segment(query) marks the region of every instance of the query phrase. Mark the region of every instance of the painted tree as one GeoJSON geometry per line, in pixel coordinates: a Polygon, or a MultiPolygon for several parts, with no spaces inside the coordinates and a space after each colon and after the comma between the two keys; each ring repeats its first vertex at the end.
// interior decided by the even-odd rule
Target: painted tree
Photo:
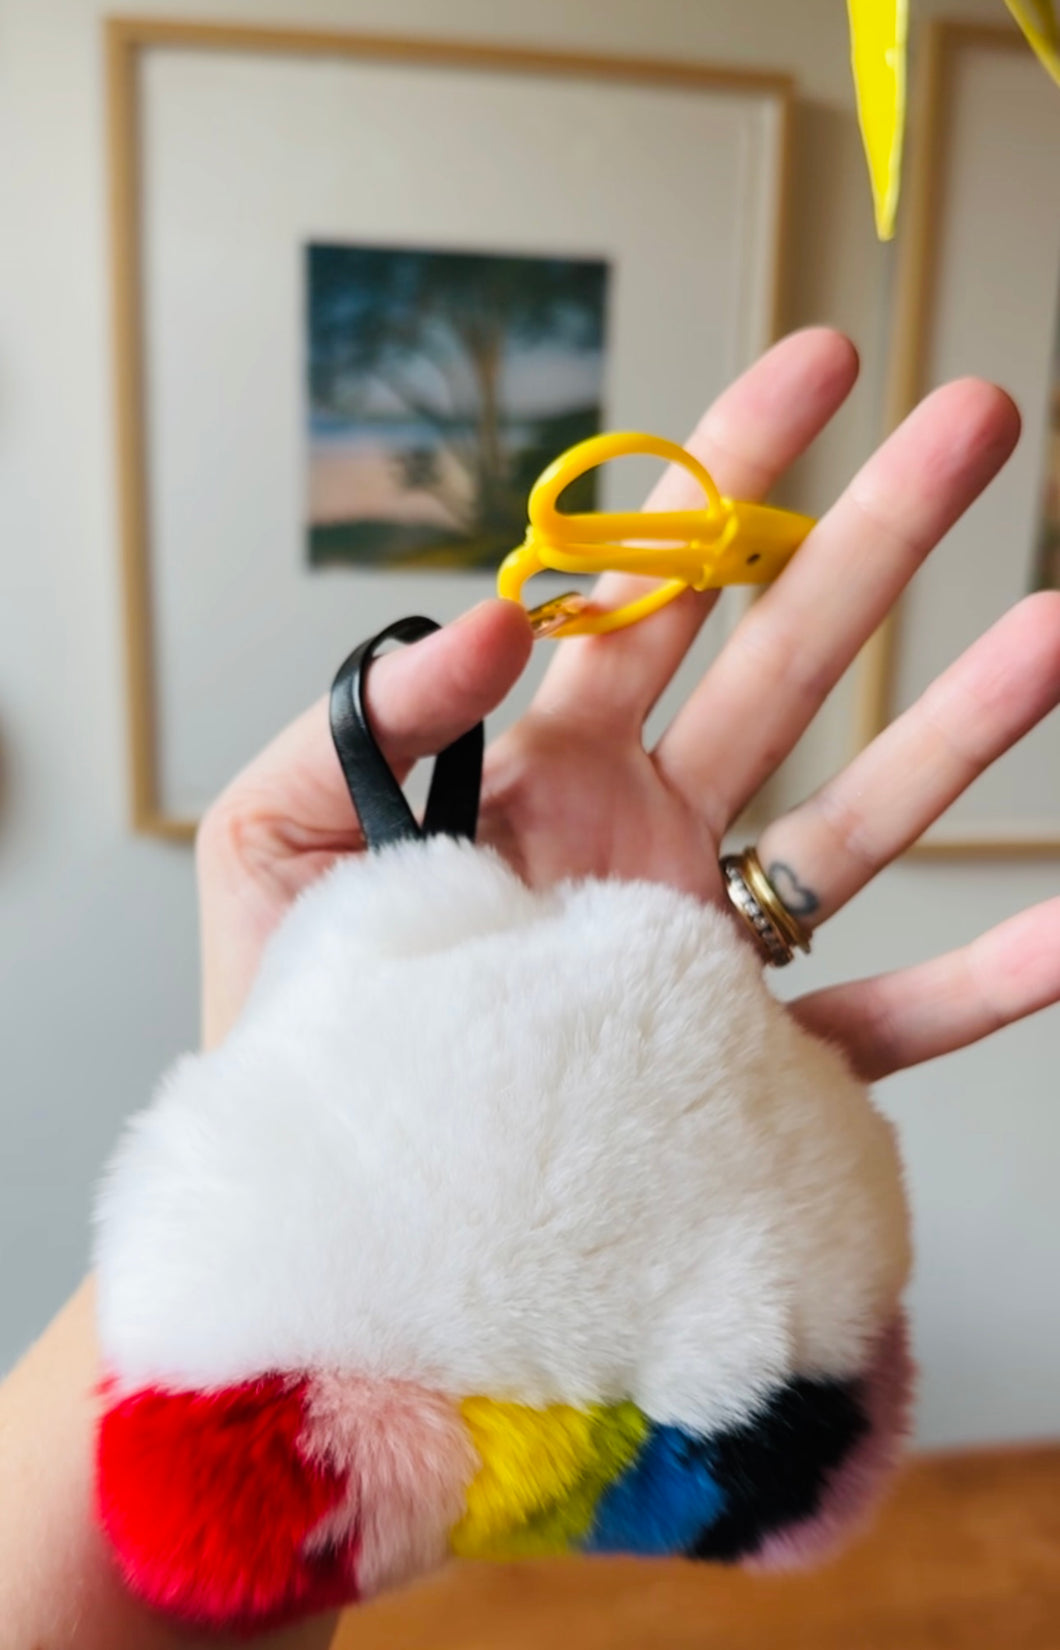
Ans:
{"type": "Polygon", "coordinates": [[[597,261],[390,250],[315,244],[309,248],[310,392],[314,410],[354,422],[382,391],[392,408],[424,426],[425,441],[400,455],[403,485],[434,492],[462,531],[470,535],[510,534],[513,516],[520,516],[529,482],[517,448],[505,440],[504,368],[511,351],[548,343],[574,353],[601,350],[607,266],[597,261]]]}

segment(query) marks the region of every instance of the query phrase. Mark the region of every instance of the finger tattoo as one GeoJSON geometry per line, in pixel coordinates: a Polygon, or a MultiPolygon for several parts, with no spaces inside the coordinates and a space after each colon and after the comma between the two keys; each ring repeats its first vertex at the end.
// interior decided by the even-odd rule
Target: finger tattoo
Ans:
{"type": "Polygon", "coordinates": [[[795,916],[806,917],[813,915],[820,907],[820,899],[813,889],[800,882],[793,868],[785,862],[773,861],[768,868],[767,877],[784,906],[795,916]]]}

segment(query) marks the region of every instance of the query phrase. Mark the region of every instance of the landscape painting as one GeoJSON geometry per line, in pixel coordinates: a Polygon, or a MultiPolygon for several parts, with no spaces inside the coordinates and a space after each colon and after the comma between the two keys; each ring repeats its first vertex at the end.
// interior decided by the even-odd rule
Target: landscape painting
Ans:
{"type": "MultiPolygon", "coordinates": [[[[609,269],[604,260],[313,243],[305,249],[308,404],[308,559],[311,566],[492,569],[525,535],[527,493],[542,468],[570,444],[598,432],[602,425],[609,269]]],[[[594,505],[595,471],[567,495],[563,507],[586,510],[594,505]]]]}

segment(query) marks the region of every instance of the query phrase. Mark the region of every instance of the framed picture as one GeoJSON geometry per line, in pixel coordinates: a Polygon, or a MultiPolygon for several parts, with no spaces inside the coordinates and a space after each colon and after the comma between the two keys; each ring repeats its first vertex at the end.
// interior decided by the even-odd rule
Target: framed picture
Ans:
{"type": "MultiPolygon", "coordinates": [[[[707,401],[773,337],[779,288],[789,81],[689,63],[580,56],[401,38],[123,19],[107,22],[119,479],[127,637],[133,824],[143,831],[187,837],[206,803],[275,731],[320,693],[351,646],[398,615],[419,610],[443,621],[492,591],[498,560],[523,537],[528,486],[557,452],[598,428],[641,428],[683,439],[707,401]]],[[[653,477],[628,460],[586,478],[576,507],[633,507],[653,477]]],[[[529,692],[548,652],[544,644],[506,714],[529,692]]]]}
{"type": "MultiPolygon", "coordinates": [[[[310,566],[494,569],[525,531],[526,496],[539,472],[565,447],[601,429],[609,261],[599,258],[475,253],[312,242],[306,249],[309,480],[306,547],[310,566]]],[[[573,508],[594,508],[597,474],[589,473],[573,508]]]]}
{"type": "MultiPolygon", "coordinates": [[[[919,572],[896,613],[865,652],[861,675],[859,744],[866,741],[915,700],[933,677],[1022,596],[1042,587],[1060,588],[1060,97],[1015,29],[946,21],[929,25],[921,44],[907,219],[900,251],[889,423],[896,423],[934,385],[965,374],[981,375],[1004,386],[1019,403],[1025,428],[1015,457],[919,572]]],[[[911,851],[920,854],[1060,855],[1060,721],[1054,716],[994,765],[911,851]]]]}

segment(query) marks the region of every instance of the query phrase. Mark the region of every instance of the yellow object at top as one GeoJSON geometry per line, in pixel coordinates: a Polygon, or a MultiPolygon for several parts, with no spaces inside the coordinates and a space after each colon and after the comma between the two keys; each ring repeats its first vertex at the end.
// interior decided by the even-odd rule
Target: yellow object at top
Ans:
{"type": "Polygon", "coordinates": [[[1055,81],[1060,85],[1060,26],[1053,0],[1006,0],[1008,7],[1039,59],[1055,81]]]}
{"type": "Polygon", "coordinates": [[[878,236],[885,241],[893,236],[900,185],[906,97],[906,59],[908,20],[908,0],[848,0],[852,57],[859,121],[869,167],[878,236]]]}
{"type": "Polygon", "coordinates": [[[664,582],[618,609],[602,610],[575,594],[562,597],[531,613],[537,634],[561,637],[602,633],[624,627],[651,614],[689,588],[700,590],[735,584],[765,584],[776,578],[813,526],[812,519],[789,511],[722,497],[707,469],[684,449],[660,437],[632,431],[597,435],[567,450],[542,473],[531,492],[528,505],[529,525],[523,545],[505,559],[498,574],[498,594],[520,602],[526,580],[543,570],[592,575],[606,570],[650,577],[664,582]],[[614,458],[631,454],[646,454],[683,467],[704,491],[704,506],[680,510],[566,513],[556,504],[563,489],[588,471],[614,458]]]}
{"type": "MultiPolygon", "coordinates": [[[[847,0],[858,114],[871,179],[878,235],[885,241],[893,236],[900,186],[906,99],[906,70],[909,0],[847,0]]],[[[1007,6],[1048,73],[1060,84],[1060,29],[1054,0],[1006,0],[1007,6]]]]}

